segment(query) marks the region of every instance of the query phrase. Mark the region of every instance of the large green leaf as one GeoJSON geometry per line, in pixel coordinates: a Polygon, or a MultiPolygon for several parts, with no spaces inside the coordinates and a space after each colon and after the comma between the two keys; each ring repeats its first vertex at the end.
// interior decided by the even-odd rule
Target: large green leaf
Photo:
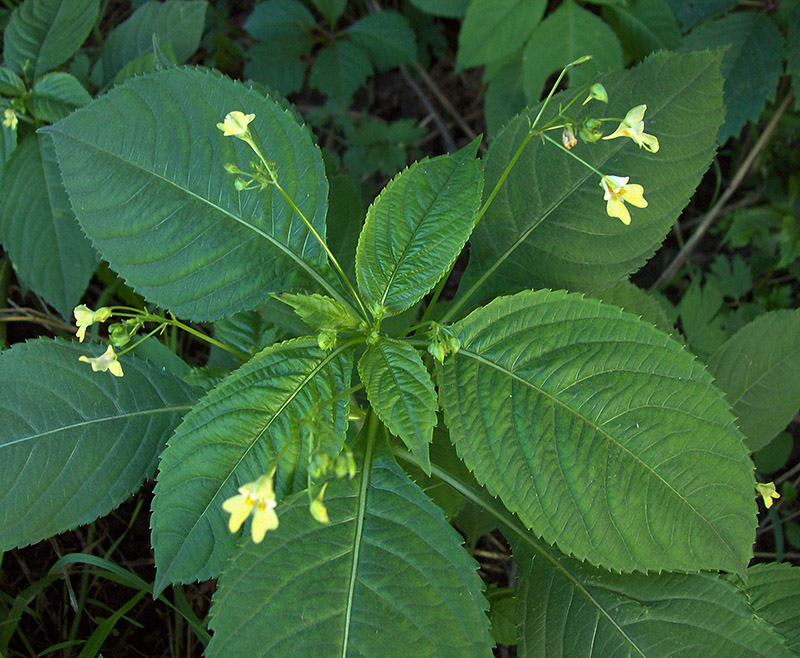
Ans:
{"type": "Polygon", "coordinates": [[[739,420],[739,426],[751,451],[757,451],[769,443],[792,419],[800,408],[800,311],[772,311],[761,316],[745,326],[714,352],[709,359],[708,366],[739,420]]]}
{"type": "Polygon", "coordinates": [[[407,343],[382,337],[375,344],[368,346],[358,364],[358,369],[370,403],[379,417],[393,434],[397,435],[420,461],[426,473],[430,473],[428,446],[432,440],[438,407],[435,390],[429,374],[416,349],[407,343]]]}
{"type": "Polygon", "coordinates": [[[123,355],[120,361],[125,375],[121,379],[92,369],[77,359],[82,355],[97,356],[103,349],[97,345],[42,338],[15,346],[0,355],[0,379],[3,383],[3,395],[0,401],[0,461],[3,465],[3,477],[0,483],[0,551],[31,544],[104,515],[128,498],[155,469],[157,458],[167,438],[193,401],[193,392],[183,382],[138,358],[123,355]]]}
{"type": "Polygon", "coordinates": [[[459,36],[458,63],[460,67],[478,66],[501,59],[517,51],[531,35],[543,15],[547,2],[543,0],[472,0],[467,10],[459,36]]]}
{"type": "Polygon", "coordinates": [[[441,405],[458,452],[477,479],[538,535],[581,560],[620,571],[721,569],[741,573],[751,555],[755,523],[753,467],[726,403],[703,366],[664,333],[617,308],[564,292],[538,291],[498,299],[454,326],[463,347],[445,360],[438,379],[441,405]]]}
{"type": "Polygon", "coordinates": [[[204,0],[167,0],[163,2],[145,2],[125,21],[113,29],[104,42],[100,62],[104,80],[109,81],[114,79],[124,66],[133,60],[153,52],[153,36],[162,46],[168,44],[178,63],[183,63],[193,55],[199,46],[204,27],[207,4],[204,0]]]}
{"type": "Polygon", "coordinates": [[[649,293],[628,281],[622,281],[602,291],[593,293],[592,296],[606,303],[618,306],[627,312],[637,315],[642,319],[653,324],[661,330],[671,334],[679,335],[674,327],[674,323],[669,319],[665,305],[669,304],[668,300],[660,301],[655,293],[649,293]]]}
{"type": "Polygon", "coordinates": [[[786,639],[788,648],[795,657],[800,653],[800,568],[786,563],[772,563],[770,564],[759,564],[749,568],[747,572],[748,577],[746,591],[757,614],[775,626],[776,630],[786,639]]]}
{"type": "MultiPolygon", "coordinates": [[[[469,297],[480,291],[483,298],[493,290],[509,292],[531,287],[543,287],[594,290],[608,287],[639,268],[660,244],[703,176],[714,154],[716,131],[723,117],[719,55],[707,52],[685,55],[657,53],[635,68],[601,78],[609,93],[608,116],[623,116],[634,105],[647,104],[645,130],[659,137],[661,149],[653,155],[625,138],[574,147],[575,152],[605,174],[630,176],[631,183],[642,184],[649,206],[645,209],[633,208],[630,227],[607,215],[598,176],[551,144],[531,139],[471,239],[470,261],[461,286],[460,295],[474,285],[469,297]]],[[[490,193],[528,131],[528,125],[539,109],[535,108],[510,122],[491,145],[485,160],[486,194],[490,193]]],[[[543,120],[572,98],[569,92],[555,96],[543,120]]],[[[578,114],[597,115],[592,102],[578,114]]]]}
{"type": "Polygon", "coordinates": [[[594,568],[540,546],[536,552],[517,539],[514,552],[518,567],[517,618],[519,633],[518,655],[522,658],[661,658],[713,656],[728,658],[790,658],[790,654],[773,628],[755,615],[746,598],[736,587],[714,574],[617,574],[594,568]]]}
{"type": "MultiPolygon", "coordinates": [[[[352,350],[344,344],[330,353],[322,352],[313,338],[301,338],[268,347],[229,376],[200,401],[175,432],[162,456],[153,505],[152,536],[157,574],[155,590],[160,591],[169,583],[208,579],[218,574],[236,546],[237,538],[228,531],[226,514],[221,507],[222,502],[236,493],[238,487],[259,477],[281,456],[276,482],[276,492],[279,497],[306,485],[307,438],[315,423],[340,437],[345,435],[349,401],[340,395],[348,388],[352,366],[352,350]]],[[[338,451],[340,444],[326,439],[322,444],[330,451],[338,451]]]]}
{"type": "Polygon", "coordinates": [[[281,526],[260,545],[246,542],[221,574],[211,613],[213,636],[207,650],[207,657],[240,656],[277,658],[284,656],[391,658],[450,656],[462,658],[492,655],[481,582],[476,573],[476,564],[461,547],[462,539],[447,523],[442,513],[404,474],[384,448],[378,448],[373,461],[369,451],[357,479],[331,482],[324,499],[332,523],[323,526],[310,517],[305,491],[277,506],[281,526]]]}
{"type": "Polygon", "coordinates": [[[46,135],[31,135],[23,141],[12,154],[5,168],[0,199],[0,241],[11,256],[17,275],[22,282],[40,295],[66,318],[71,317],[72,310],[82,296],[99,260],[97,254],[81,231],[69,205],[69,200],[62,184],[51,139],[46,135]]]}
{"type": "Polygon", "coordinates": [[[160,306],[196,320],[210,320],[251,308],[273,291],[297,286],[309,276],[321,279],[314,269],[322,264],[324,255],[300,218],[272,186],[261,192],[238,192],[222,165],[235,161],[244,170],[254,155],[242,141],[224,135],[215,127],[229,111],[238,110],[257,115],[250,127],[262,142],[268,158],[273,159],[282,186],[324,239],[327,188],[321,156],[307,129],[296,122],[293,114],[250,88],[212,73],[184,68],[174,68],[129,80],[47,130],[53,135],[65,185],[82,226],[106,260],[143,296],[160,306]]]}
{"type": "Polygon", "coordinates": [[[359,287],[370,308],[381,316],[396,315],[421,299],[447,271],[462,249],[474,226],[482,188],[481,168],[474,156],[477,145],[473,143],[456,153],[414,163],[391,181],[369,208],[356,252],[356,274],[359,287]]]}
{"type": "Polygon", "coordinates": [[[17,72],[22,71],[27,61],[32,67],[31,72],[35,78],[57,67],[71,57],[79,48],[90,32],[98,16],[100,5],[99,0],[25,0],[14,11],[3,35],[3,56],[5,65],[17,72]]]}
{"type": "Polygon", "coordinates": [[[725,78],[724,98],[727,111],[724,125],[720,129],[718,137],[722,145],[729,137],[738,135],[748,121],[756,121],[768,100],[774,99],[778,81],[783,71],[783,38],[776,26],[764,13],[754,11],[734,12],[697,28],[685,37],[683,50],[698,50],[710,48],[727,48],[722,63],[722,74],[725,78]]]}
{"type": "Polygon", "coordinates": [[[600,71],[622,68],[622,51],[619,41],[613,31],[599,17],[580,7],[571,0],[566,0],[558,9],[547,17],[534,31],[524,51],[522,76],[527,99],[531,102],[536,102],[541,98],[545,83],[551,75],[581,56],[592,55],[591,61],[569,71],[569,81],[575,87],[595,78],[600,71]]]}

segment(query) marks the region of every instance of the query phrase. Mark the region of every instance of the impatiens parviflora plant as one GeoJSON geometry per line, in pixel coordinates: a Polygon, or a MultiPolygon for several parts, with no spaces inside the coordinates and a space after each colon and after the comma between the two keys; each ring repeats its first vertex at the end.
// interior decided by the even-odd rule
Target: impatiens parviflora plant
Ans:
{"type": "Polygon", "coordinates": [[[0,377],[14,393],[1,399],[0,447],[9,476],[0,485],[0,550],[34,542],[106,514],[158,468],[151,520],[157,595],[172,584],[217,578],[206,656],[491,656],[492,643],[477,566],[449,521],[466,502],[492,521],[513,547],[519,570],[516,588],[518,655],[558,657],[709,655],[787,657],[794,654],[766,607],[755,609],[747,590],[757,512],[753,467],[729,406],[703,365],[680,344],[639,316],[592,298],[637,270],[661,243],[710,164],[723,115],[720,53],[656,54],[634,69],[608,73],[586,88],[557,93],[508,122],[478,161],[476,141],[455,153],[416,162],[394,178],[368,208],[351,271],[330,239],[346,229],[332,204],[321,151],[287,103],[208,70],[175,67],[130,79],[43,131],[52,139],[66,192],[83,230],[104,259],[162,316],[131,308],[107,306],[121,321],[108,330],[113,348],[145,326],[212,322],[217,346],[234,351],[226,376],[199,392],[186,365],[160,355],[117,354],[126,376],[97,373],[78,360],[101,349],[78,341],[38,339],[0,354],[0,377]],[[294,334],[263,349],[248,331],[248,318],[277,319],[285,306],[298,315],[294,334]],[[453,299],[440,300],[445,280],[469,239],[469,260],[453,299]]]}

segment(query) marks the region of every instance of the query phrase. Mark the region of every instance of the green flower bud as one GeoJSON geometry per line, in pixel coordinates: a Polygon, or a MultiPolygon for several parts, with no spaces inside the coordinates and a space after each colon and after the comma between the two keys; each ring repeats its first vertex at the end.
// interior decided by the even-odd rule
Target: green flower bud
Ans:
{"type": "Polygon", "coordinates": [[[593,143],[601,139],[603,132],[602,122],[596,119],[587,119],[579,130],[579,137],[584,141],[588,143],[593,143]]]}
{"type": "Polygon", "coordinates": [[[583,105],[587,104],[591,100],[595,100],[606,103],[608,102],[608,96],[607,92],[605,88],[602,84],[598,83],[594,83],[589,90],[589,94],[586,99],[583,103],[583,105]]]}

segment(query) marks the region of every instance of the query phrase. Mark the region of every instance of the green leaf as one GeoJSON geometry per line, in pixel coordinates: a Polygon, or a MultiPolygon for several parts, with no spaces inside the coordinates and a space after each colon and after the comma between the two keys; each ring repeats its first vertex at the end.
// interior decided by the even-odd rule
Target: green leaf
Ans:
{"type": "Polygon", "coordinates": [[[299,0],[266,0],[268,1],[256,4],[244,25],[244,29],[252,35],[256,40],[266,40],[281,36],[291,36],[302,39],[305,35],[309,39],[308,34],[315,25],[314,17],[308,9],[299,0]]]}
{"type": "Polygon", "coordinates": [[[526,42],[541,19],[547,4],[546,0],[473,0],[468,7],[459,35],[459,42],[457,59],[459,67],[465,68],[483,65],[500,59],[515,52],[526,42]]]}
{"type": "Polygon", "coordinates": [[[105,259],[146,299],[183,316],[198,320],[210,320],[254,307],[270,293],[323,278],[314,268],[322,266],[324,254],[299,217],[273,187],[260,192],[238,192],[222,165],[231,161],[246,169],[253,153],[241,140],[223,136],[216,126],[229,111],[238,110],[257,115],[250,127],[275,165],[280,184],[324,239],[327,188],[321,156],[307,129],[277,103],[247,87],[215,74],[184,68],[173,68],[130,80],[48,129],[54,139],[64,182],[81,224],[105,259]]]}
{"type": "Polygon", "coordinates": [[[518,567],[517,616],[520,632],[518,651],[520,658],[671,658],[677,656],[716,656],[728,658],[789,658],[790,654],[773,628],[755,615],[746,598],[731,584],[714,574],[616,574],[594,568],[541,547],[535,552],[518,540],[514,552],[518,567]]]}
{"type": "Polygon", "coordinates": [[[796,8],[792,13],[789,22],[788,32],[786,42],[786,73],[791,76],[792,86],[795,96],[795,101],[794,106],[795,110],[800,110],[800,8],[796,8]]]}
{"type": "Polygon", "coordinates": [[[353,43],[368,53],[378,72],[385,71],[400,65],[412,63],[416,60],[417,49],[415,35],[406,17],[393,11],[385,10],[365,15],[348,28],[346,32],[353,43]]]}
{"type": "MultiPolygon", "coordinates": [[[[458,294],[468,291],[464,303],[480,290],[485,298],[492,290],[510,292],[525,287],[540,287],[600,290],[622,280],[642,265],[662,241],[705,172],[715,152],[715,133],[722,120],[721,79],[719,72],[719,54],[703,53],[685,55],[657,53],[635,68],[600,78],[609,94],[608,116],[624,116],[632,106],[646,102],[645,129],[659,138],[661,148],[657,154],[648,153],[626,138],[575,147],[575,152],[599,170],[614,175],[630,175],[632,183],[642,184],[649,207],[633,210],[631,227],[608,216],[598,176],[550,144],[533,139],[527,146],[471,238],[470,261],[458,294]]],[[[491,145],[484,160],[487,197],[525,136],[538,108],[534,108],[509,123],[491,145]]],[[[570,92],[555,95],[541,120],[546,121],[573,97],[570,92]]],[[[591,102],[581,112],[596,116],[591,102]]]]}
{"type": "Polygon", "coordinates": [[[567,0],[533,31],[523,56],[523,82],[528,101],[535,102],[540,99],[546,81],[554,73],[558,72],[569,63],[587,54],[592,55],[594,59],[568,71],[571,86],[577,86],[596,79],[598,72],[622,67],[622,50],[616,35],[599,17],[575,4],[572,0],[567,0]]]}
{"type": "Polygon", "coordinates": [[[754,453],[752,457],[756,465],[757,470],[762,473],[773,473],[782,469],[787,465],[791,456],[794,445],[794,439],[791,433],[787,431],[781,432],[764,447],[754,453]]]}
{"type": "Polygon", "coordinates": [[[315,6],[322,16],[332,24],[341,16],[347,4],[347,0],[311,0],[312,4],[315,6]]]}
{"type": "Polygon", "coordinates": [[[800,651],[800,568],[785,563],[756,564],[747,570],[747,592],[752,606],[757,614],[775,627],[777,631],[786,639],[788,649],[795,657],[800,651]]]}
{"type": "Polygon", "coordinates": [[[435,390],[429,374],[416,349],[407,343],[387,338],[381,338],[374,344],[368,346],[358,364],[359,373],[366,390],[369,401],[378,416],[391,432],[400,438],[408,448],[419,460],[425,473],[430,475],[430,465],[428,446],[432,440],[438,407],[435,390]]]}
{"type": "Polygon", "coordinates": [[[351,281],[355,279],[355,257],[358,240],[365,214],[365,206],[359,189],[347,175],[340,173],[329,173],[328,178],[330,187],[329,202],[329,209],[327,219],[327,243],[351,281]]]}
{"type": "Polygon", "coordinates": [[[723,14],[732,8],[739,4],[738,0],[702,0],[702,2],[697,0],[669,0],[677,17],[686,32],[687,31],[709,19],[714,18],[723,14]]]}
{"type": "Polygon", "coordinates": [[[495,585],[490,585],[486,595],[490,605],[491,635],[498,644],[511,645],[517,645],[517,626],[515,617],[516,601],[513,588],[500,588],[495,585]]]}
{"type": "Polygon", "coordinates": [[[629,60],[639,61],[652,52],[659,50],[670,50],[678,48],[681,42],[681,32],[669,0],[631,0],[630,2],[610,5],[604,10],[604,15],[622,43],[623,48],[629,60]]]}
{"type": "Polygon", "coordinates": [[[303,35],[299,38],[287,35],[279,35],[255,44],[247,53],[247,63],[245,67],[245,75],[257,81],[268,85],[282,94],[287,95],[298,91],[302,88],[308,66],[303,57],[311,52],[311,42],[303,35]]]}
{"type": "Polygon", "coordinates": [[[22,96],[26,91],[26,87],[24,82],[16,73],[5,67],[0,67],[0,93],[4,96],[22,96]]]}
{"type": "Polygon", "coordinates": [[[612,304],[621,308],[627,312],[637,315],[642,319],[653,324],[659,329],[667,333],[677,334],[673,323],[669,318],[662,304],[656,297],[628,281],[621,281],[615,285],[600,292],[595,293],[591,295],[608,304],[612,304]]]}
{"type": "Polygon", "coordinates": [[[484,111],[489,135],[494,137],[505,123],[525,108],[527,103],[522,78],[522,61],[519,60],[502,69],[489,81],[484,99],[484,111]]]}
{"type": "Polygon", "coordinates": [[[247,53],[248,61],[245,70],[246,75],[271,87],[286,95],[297,91],[302,87],[307,65],[302,57],[311,51],[313,40],[310,33],[316,24],[313,15],[302,3],[295,0],[270,0],[256,5],[243,27],[258,41],[247,53]]]}
{"type": "Polygon", "coordinates": [[[482,177],[479,162],[473,157],[477,146],[474,142],[455,154],[441,156],[415,163],[395,177],[370,206],[357,248],[356,261],[356,274],[359,287],[369,306],[382,316],[396,315],[421,299],[447,271],[462,249],[475,224],[482,188],[482,177]]]}
{"type": "Polygon", "coordinates": [[[349,313],[345,306],[333,299],[320,294],[304,295],[285,293],[273,295],[275,299],[293,308],[296,314],[310,327],[315,330],[332,330],[336,331],[357,328],[361,322],[360,318],[354,316],[349,313]]]}
{"type": "Polygon", "coordinates": [[[759,317],[745,326],[714,352],[709,359],[708,366],[739,420],[739,426],[751,451],[755,451],[767,445],[792,419],[800,408],[800,379],[797,375],[800,370],[800,311],[773,311],[759,317]]]}
{"type": "Polygon", "coordinates": [[[67,73],[62,72],[48,73],[36,81],[28,101],[33,115],[39,120],[52,123],[56,122],[65,117],[77,108],[84,106],[91,102],[92,97],[76,78],[67,73]]]}
{"type": "Polygon", "coordinates": [[[0,354],[0,377],[4,392],[0,404],[0,455],[4,476],[0,482],[0,550],[28,545],[103,516],[130,496],[154,472],[157,457],[170,433],[193,402],[193,391],[179,380],[144,361],[124,355],[120,360],[125,374],[120,379],[103,372],[93,372],[89,365],[78,361],[78,356],[100,354],[102,346],[42,338],[16,345],[0,354]]]}
{"type": "Polygon", "coordinates": [[[373,68],[366,52],[352,43],[342,40],[337,40],[320,51],[311,67],[309,78],[309,84],[330,97],[344,103],[348,102],[357,89],[373,74],[373,68]]]}
{"type": "Polygon", "coordinates": [[[214,634],[205,654],[210,658],[238,655],[256,658],[352,656],[395,658],[438,656],[492,656],[481,581],[476,572],[476,564],[461,546],[462,540],[437,509],[394,462],[386,449],[379,447],[373,462],[370,452],[357,479],[332,481],[324,497],[331,523],[325,526],[314,521],[308,511],[308,498],[305,491],[281,503],[277,509],[281,525],[259,545],[246,541],[221,575],[212,610],[211,624],[214,634]],[[247,610],[247,624],[242,624],[242,611],[247,610]]]}
{"type": "Polygon", "coordinates": [[[728,318],[723,296],[716,278],[709,277],[703,286],[698,275],[692,282],[679,302],[678,307],[681,327],[694,354],[705,357],[718,348],[728,337],[728,318]]]}
{"type": "Polygon", "coordinates": [[[729,46],[722,62],[722,74],[725,80],[724,97],[727,112],[725,122],[717,136],[722,145],[729,137],[738,135],[747,122],[757,120],[767,101],[774,100],[783,65],[783,38],[774,23],[764,14],[754,11],[734,12],[697,28],[686,36],[682,49],[687,51],[729,46]]]}
{"type": "Polygon", "coordinates": [[[471,0],[410,0],[411,4],[421,10],[431,15],[452,18],[459,18],[465,15],[471,0]]]}
{"type": "MultiPolygon", "coordinates": [[[[409,476],[444,513],[448,520],[452,520],[465,508],[465,498],[459,493],[434,475],[428,475],[416,465],[407,462],[402,465],[409,476]]],[[[443,422],[438,422],[434,429],[433,440],[429,448],[430,460],[431,464],[456,476],[463,482],[471,483],[474,487],[478,486],[471,474],[459,457],[449,437],[448,431],[443,422]]],[[[456,524],[459,530],[464,534],[462,526],[456,524]]]]}
{"type": "Polygon", "coordinates": [[[726,402],[702,365],[668,336],[620,309],[564,292],[537,291],[500,298],[453,326],[461,343],[461,351],[447,358],[437,377],[441,405],[459,454],[481,483],[536,534],[579,559],[619,571],[721,569],[741,573],[751,556],[755,519],[752,466],[726,402]]]}
{"type": "Polygon", "coordinates": [[[104,81],[113,80],[126,64],[135,59],[153,52],[153,38],[154,34],[162,46],[170,45],[178,63],[183,63],[193,55],[199,46],[204,26],[207,3],[203,0],[167,0],[163,2],[145,2],[126,20],[111,31],[103,45],[100,62],[104,81]]]}
{"type": "Polygon", "coordinates": [[[36,78],[60,65],[75,54],[92,29],[98,16],[100,5],[99,0],[26,0],[14,10],[4,34],[3,56],[5,65],[16,72],[21,72],[29,60],[32,67],[32,77],[36,78]]]}
{"type": "MultiPolygon", "coordinates": [[[[281,454],[275,489],[279,498],[306,485],[307,436],[314,421],[338,436],[345,436],[349,404],[346,396],[335,399],[349,387],[353,351],[346,343],[329,353],[320,350],[314,338],[301,338],[271,346],[254,357],[202,398],[177,429],[162,456],[153,503],[152,536],[157,574],[154,590],[159,593],[169,583],[208,579],[217,576],[237,545],[237,537],[228,531],[228,519],[221,506],[224,500],[236,494],[237,488],[267,472],[281,454]]],[[[341,447],[340,443],[322,440],[322,444],[335,454],[341,447]]]]}
{"type": "Polygon", "coordinates": [[[10,255],[20,281],[39,294],[65,318],[70,318],[74,307],[78,304],[99,261],[97,254],[82,232],[70,208],[68,197],[63,187],[51,140],[48,135],[31,135],[23,141],[12,154],[5,167],[0,198],[0,241],[10,255]]]}

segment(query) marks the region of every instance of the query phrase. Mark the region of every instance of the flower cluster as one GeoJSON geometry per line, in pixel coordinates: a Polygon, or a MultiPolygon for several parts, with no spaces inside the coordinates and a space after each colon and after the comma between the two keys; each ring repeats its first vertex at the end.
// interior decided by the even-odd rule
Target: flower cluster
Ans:
{"type": "MultiPolygon", "coordinates": [[[[112,316],[112,310],[107,307],[102,307],[94,311],[82,304],[74,308],[73,312],[77,328],[76,332],[79,342],[83,342],[87,329],[96,322],[103,323],[112,316]]],[[[94,372],[109,372],[116,377],[123,377],[123,371],[113,347],[109,345],[104,353],[98,357],[79,356],[79,361],[89,363],[94,372]]]]}

